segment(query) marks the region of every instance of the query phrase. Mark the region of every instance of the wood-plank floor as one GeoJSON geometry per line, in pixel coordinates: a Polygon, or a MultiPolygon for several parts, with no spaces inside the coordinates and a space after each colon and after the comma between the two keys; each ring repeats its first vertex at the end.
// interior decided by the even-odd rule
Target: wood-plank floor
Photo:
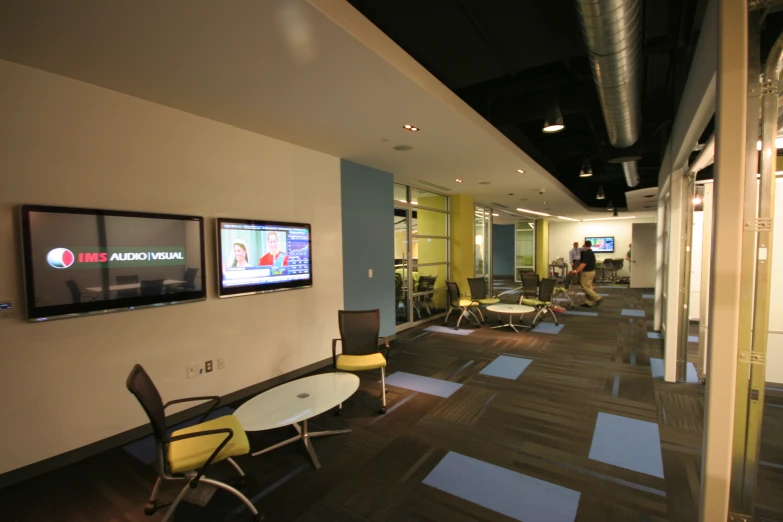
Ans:
{"type": "MultiPolygon", "coordinates": [[[[640,290],[601,288],[598,292],[609,294],[595,317],[568,315],[558,317],[566,325],[558,335],[479,328],[467,337],[426,331],[421,327],[401,333],[393,345],[387,374],[401,371],[463,384],[449,399],[389,386],[389,412],[384,416],[376,415],[380,385],[377,373],[361,373],[361,388],[337,417],[331,412],[313,419],[311,429],[352,427],[352,434],[314,440],[323,468],[315,471],[301,445],[291,445],[261,456],[237,459],[250,475],[241,487],[270,521],[511,521],[509,517],[423,484],[424,477],[451,451],[580,492],[576,522],[636,521],[693,521],[698,519],[704,400],[703,387],[697,384],[669,384],[651,379],[650,358],[661,358],[662,341],[646,337],[652,326],[652,300],[644,299],[640,290]],[[665,479],[589,459],[589,454],[598,412],[658,423],[665,479]],[[515,380],[484,375],[479,372],[502,354],[533,359],[529,367],[515,380]],[[646,318],[621,316],[622,309],[646,310],[646,318]]],[[[82,521],[99,522],[162,520],[163,511],[146,518],[142,510],[155,479],[154,470],[119,448],[0,492],[0,522],[82,521]]],[[[783,391],[770,390],[765,418],[758,496],[760,520],[783,521],[783,438],[783,391]]],[[[205,508],[186,503],[177,511],[177,521],[249,520],[249,513],[230,495],[219,490],[205,508]]],[[[251,444],[258,449],[293,435],[284,429],[276,432],[250,434],[251,444]]],[[[221,464],[214,471],[215,478],[231,478],[232,468],[221,464]]],[[[178,488],[166,484],[161,493],[161,501],[171,501],[178,488]]]]}

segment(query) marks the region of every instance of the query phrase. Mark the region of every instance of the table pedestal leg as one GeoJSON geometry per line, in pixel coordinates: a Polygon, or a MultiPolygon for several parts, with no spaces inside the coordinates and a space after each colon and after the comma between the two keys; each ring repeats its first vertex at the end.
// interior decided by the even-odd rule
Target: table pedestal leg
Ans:
{"type": "Polygon", "coordinates": [[[509,313],[508,315],[509,317],[508,322],[509,323],[490,327],[493,328],[491,329],[506,327],[511,327],[514,331],[518,333],[519,332],[513,323],[513,314],[509,313]]]}
{"type": "Polygon", "coordinates": [[[256,456],[289,444],[299,440],[303,441],[304,445],[307,450],[316,469],[320,469],[321,465],[310,439],[316,437],[328,436],[352,432],[352,429],[332,430],[313,432],[309,432],[308,427],[308,421],[304,420],[301,426],[297,423],[293,423],[293,427],[297,430],[298,435],[274,445],[263,449],[251,455],[256,456]]]}

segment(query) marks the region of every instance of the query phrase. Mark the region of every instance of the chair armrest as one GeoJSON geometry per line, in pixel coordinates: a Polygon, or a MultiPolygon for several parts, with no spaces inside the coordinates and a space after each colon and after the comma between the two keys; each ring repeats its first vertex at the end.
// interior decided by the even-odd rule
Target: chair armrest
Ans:
{"type": "Polygon", "coordinates": [[[229,428],[220,428],[218,429],[208,430],[169,437],[162,442],[169,443],[192,438],[211,435],[215,435],[224,433],[228,435],[218,446],[213,452],[203,466],[198,471],[194,479],[189,482],[190,488],[195,489],[198,485],[198,483],[204,472],[222,450],[234,434],[233,430],[229,428]]]}
{"type": "Polygon", "coordinates": [[[336,370],[336,356],[337,358],[336,351],[336,344],[338,341],[342,342],[342,338],[332,339],[332,350],[333,366],[336,370]]]}
{"type": "Polygon", "coordinates": [[[379,339],[383,340],[383,344],[384,350],[383,348],[385,358],[388,360],[390,347],[389,342],[387,337],[384,336],[379,338],[379,339]]]}
{"type": "Polygon", "coordinates": [[[177,399],[168,402],[163,405],[164,410],[171,405],[181,403],[199,401],[214,401],[214,404],[210,408],[201,418],[199,422],[204,422],[208,416],[210,414],[217,408],[220,403],[220,397],[216,396],[204,396],[202,397],[196,397],[177,399]]]}

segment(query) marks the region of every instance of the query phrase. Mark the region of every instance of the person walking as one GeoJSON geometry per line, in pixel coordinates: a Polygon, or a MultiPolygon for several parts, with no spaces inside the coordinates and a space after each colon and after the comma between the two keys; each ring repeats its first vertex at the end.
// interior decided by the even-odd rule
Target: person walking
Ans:
{"type": "Polygon", "coordinates": [[[595,254],[591,249],[592,245],[591,241],[586,240],[581,253],[579,264],[572,272],[580,276],[580,285],[584,292],[585,296],[584,303],[580,306],[589,308],[597,306],[601,303],[602,299],[593,289],[593,282],[595,275],[596,259],[595,254]]]}

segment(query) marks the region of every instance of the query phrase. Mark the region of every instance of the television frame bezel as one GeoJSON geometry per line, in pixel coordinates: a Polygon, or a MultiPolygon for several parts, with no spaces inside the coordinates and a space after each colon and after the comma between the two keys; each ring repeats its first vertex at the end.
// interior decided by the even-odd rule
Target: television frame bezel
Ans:
{"type": "Polygon", "coordinates": [[[593,239],[600,238],[604,239],[607,238],[611,238],[612,240],[613,247],[611,251],[601,250],[602,251],[596,250],[595,249],[595,253],[603,254],[606,253],[614,253],[616,249],[614,247],[615,240],[615,236],[587,236],[586,238],[585,236],[585,241],[593,239]]]}
{"type": "Polygon", "coordinates": [[[19,207],[21,254],[24,285],[25,308],[27,320],[31,322],[41,322],[140,309],[204,301],[207,297],[206,252],[204,230],[204,218],[200,216],[145,212],[30,204],[24,204],[19,207]],[[140,296],[121,300],[98,301],[63,305],[35,306],[35,290],[34,286],[31,233],[29,216],[31,212],[40,212],[138,218],[162,219],[199,222],[200,254],[201,254],[200,273],[196,277],[202,279],[201,290],[174,294],[164,294],[160,296],[140,296]],[[114,301],[115,306],[105,306],[114,301]]]}
{"type": "Polygon", "coordinates": [[[216,275],[217,291],[219,298],[228,298],[270,293],[293,290],[312,288],[314,276],[313,269],[313,252],[312,225],[308,223],[288,222],[257,219],[239,219],[219,217],[215,219],[216,245],[216,275]],[[222,283],[223,279],[222,241],[221,228],[221,223],[256,225],[271,225],[275,226],[307,228],[309,237],[310,263],[310,277],[306,280],[300,280],[304,283],[292,285],[288,282],[272,284],[256,284],[242,285],[231,288],[224,288],[222,283]],[[281,285],[274,287],[270,285],[281,285]],[[237,290],[232,292],[233,288],[237,290]]]}

